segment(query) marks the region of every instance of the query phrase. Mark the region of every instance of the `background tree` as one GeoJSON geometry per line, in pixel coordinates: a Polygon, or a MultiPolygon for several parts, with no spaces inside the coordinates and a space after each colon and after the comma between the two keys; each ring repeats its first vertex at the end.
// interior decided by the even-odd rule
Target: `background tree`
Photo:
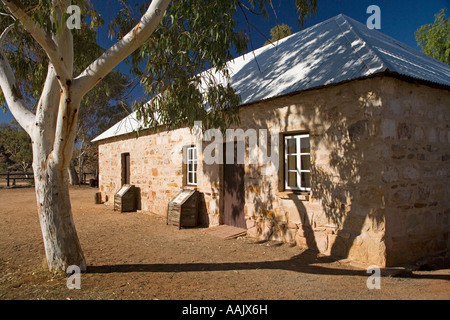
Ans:
{"type": "Polygon", "coordinates": [[[449,65],[450,65],[450,18],[446,17],[446,9],[443,9],[435,15],[435,20],[433,24],[428,24],[421,27],[415,32],[416,40],[424,53],[449,65]]]}
{"type": "MultiPolygon", "coordinates": [[[[0,26],[3,31],[0,36],[0,85],[6,104],[15,118],[32,139],[33,165],[38,211],[49,271],[65,271],[69,265],[76,265],[85,271],[86,263],[76,231],[71,212],[67,173],[75,145],[77,123],[83,97],[108,75],[119,63],[131,55],[131,70],[142,78],[141,82],[145,89],[145,101],[152,99],[151,104],[135,104],[139,116],[146,124],[155,126],[163,124],[170,128],[186,125],[193,126],[195,120],[200,120],[208,126],[225,127],[238,120],[237,111],[240,99],[228,82],[218,82],[217,79],[229,79],[226,62],[233,58],[232,52],[243,53],[246,49],[247,38],[234,17],[238,10],[250,12],[266,12],[265,8],[271,5],[271,0],[189,0],[158,0],[146,1],[131,8],[128,1],[120,1],[124,6],[111,25],[111,34],[118,37],[117,43],[97,57],[90,59],[96,40],[94,31],[84,22],[80,31],[69,29],[66,22],[69,17],[66,10],[71,4],[82,7],[82,21],[89,21],[92,27],[102,22],[94,8],[88,0],[0,0],[0,26]],[[203,72],[208,69],[215,72],[203,72]]],[[[317,0],[294,0],[300,14],[299,23],[317,8],[317,0]]]]}
{"type": "MultiPolygon", "coordinates": [[[[0,124],[0,149],[2,154],[7,157],[8,163],[6,169],[10,169],[14,170],[18,168],[24,172],[31,168],[32,162],[32,151],[30,138],[26,132],[19,127],[17,123],[8,124],[0,124]]],[[[3,169],[1,172],[5,169],[3,165],[3,169]]]]}
{"type": "Polygon", "coordinates": [[[128,76],[114,69],[110,74],[83,98],[81,105],[82,111],[78,118],[75,149],[69,173],[71,180],[71,184],[75,184],[84,183],[83,179],[85,170],[84,169],[86,164],[90,165],[91,172],[97,169],[98,152],[96,150],[98,146],[90,141],[94,138],[128,115],[132,111],[127,101],[127,96],[134,85],[128,76]],[[74,168],[78,167],[78,172],[74,168]]]}
{"type": "Polygon", "coordinates": [[[12,162],[9,158],[3,146],[1,144],[0,146],[0,173],[3,173],[7,171],[9,166],[13,163],[12,162]]]}
{"type": "Polygon", "coordinates": [[[277,25],[270,30],[271,38],[271,39],[265,42],[264,45],[272,44],[279,40],[280,40],[292,34],[292,28],[289,26],[285,24],[280,24],[282,25],[277,25]]]}

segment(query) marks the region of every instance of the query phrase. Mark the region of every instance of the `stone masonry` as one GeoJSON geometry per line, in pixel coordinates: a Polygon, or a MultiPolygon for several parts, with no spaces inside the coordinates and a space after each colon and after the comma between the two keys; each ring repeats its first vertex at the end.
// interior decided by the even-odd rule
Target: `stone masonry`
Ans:
{"type": "MultiPolygon", "coordinates": [[[[265,129],[279,133],[279,168],[270,175],[260,175],[265,166],[245,164],[245,214],[249,236],[261,239],[288,242],[329,255],[377,265],[382,267],[412,261],[421,257],[445,251],[449,248],[449,215],[450,113],[450,91],[407,82],[391,77],[379,76],[277,98],[241,107],[240,114],[242,129],[265,129]],[[310,133],[311,153],[311,193],[290,192],[284,191],[283,134],[310,133]]],[[[186,187],[186,176],[183,164],[183,148],[194,144],[194,138],[189,129],[183,128],[173,131],[143,132],[138,136],[131,134],[110,138],[99,143],[100,189],[103,199],[112,204],[114,195],[121,187],[121,154],[130,152],[131,164],[131,183],[140,189],[140,209],[165,216],[169,200],[182,188],[186,187]]],[[[197,188],[201,193],[200,224],[215,227],[223,222],[222,211],[222,165],[207,165],[199,158],[197,188]]]]}

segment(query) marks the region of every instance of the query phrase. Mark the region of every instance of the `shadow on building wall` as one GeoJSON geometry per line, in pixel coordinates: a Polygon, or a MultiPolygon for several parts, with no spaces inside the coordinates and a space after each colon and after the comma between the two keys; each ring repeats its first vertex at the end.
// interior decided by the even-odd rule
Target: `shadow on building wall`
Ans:
{"type": "MultiPolygon", "coordinates": [[[[289,223],[283,223],[283,213],[276,211],[284,208],[281,203],[289,201],[295,206],[300,221],[298,225],[297,238],[307,248],[321,251],[336,257],[366,261],[371,260],[381,264],[385,263],[385,251],[382,241],[384,230],[384,196],[381,178],[382,168],[382,140],[377,137],[381,108],[378,102],[380,94],[376,84],[367,80],[366,86],[354,82],[347,84],[347,88],[331,87],[326,94],[318,91],[304,93],[285,100],[271,108],[266,108],[262,105],[254,107],[253,111],[245,111],[245,116],[262,128],[280,128],[280,135],[308,132],[310,136],[312,162],[311,171],[311,191],[308,202],[293,193],[281,196],[284,178],[282,137],[280,140],[280,166],[277,179],[260,176],[257,168],[247,173],[247,190],[254,190],[255,196],[247,201],[253,202],[259,219],[264,219],[267,223],[275,225],[271,230],[258,230],[266,237],[263,232],[272,232],[272,239],[275,232],[289,231],[289,223]],[[360,234],[369,231],[379,234],[379,239],[361,239],[360,234]],[[349,108],[349,95],[352,101],[353,110],[349,108]],[[279,108],[284,101],[288,107],[279,108]]],[[[286,237],[292,241],[292,235],[286,237]]]]}

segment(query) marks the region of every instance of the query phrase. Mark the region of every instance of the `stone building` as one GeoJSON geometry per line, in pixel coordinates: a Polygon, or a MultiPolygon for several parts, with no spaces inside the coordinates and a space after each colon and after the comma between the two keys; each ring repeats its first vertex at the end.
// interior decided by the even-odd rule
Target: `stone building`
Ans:
{"type": "Polygon", "coordinates": [[[211,144],[225,148],[220,139],[199,143],[188,127],[166,132],[162,126],[158,132],[143,130],[138,137],[133,131],[140,126],[133,113],[94,140],[99,144],[99,184],[102,197],[111,203],[115,194],[126,181],[136,186],[140,193],[140,209],[166,216],[168,202],[183,188],[196,188],[201,194],[200,224],[210,226],[228,224],[246,228],[249,236],[292,243],[330,255],[382,266],[389,266],[413,261],[422,257],[444,252],[449,249],[450,149],[450,67],[433,59],[346,16],[340,15],[279,41],[275,46],[269,45],[234,60],[230,64],[232,86],[242,97],[239,129],[248,134],[257,133],[260,139],[256,148],[250,149],[250,141],[246,143],[244,164],[211,163],[204,160],[211,144]],[[272,162],[249,162],[254,152],[258,155],[272,149],[272,162]],[[262,144],[265,131],[269,143],[267,148],[262,144]]]}

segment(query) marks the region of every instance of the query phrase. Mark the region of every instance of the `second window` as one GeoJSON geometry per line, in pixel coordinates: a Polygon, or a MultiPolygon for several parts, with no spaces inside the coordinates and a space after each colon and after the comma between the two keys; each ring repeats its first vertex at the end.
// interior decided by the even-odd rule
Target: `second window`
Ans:
{"type": "Polygon", "coordinates": [[[197,151],[196,147],[189,147],[186,149],[187,153],[187,164],[186,162],[187,168],[187,185],[197,185],[197,151]]]}
{"type": "Polygon", "coordinates": [[[311,191],[310,178],[311,171],[310,170],[310,138],[309,134],[300,134],[298,135],[290,135],[284,137],[285,163],[285,189],[289,190],[311,191]]]}

